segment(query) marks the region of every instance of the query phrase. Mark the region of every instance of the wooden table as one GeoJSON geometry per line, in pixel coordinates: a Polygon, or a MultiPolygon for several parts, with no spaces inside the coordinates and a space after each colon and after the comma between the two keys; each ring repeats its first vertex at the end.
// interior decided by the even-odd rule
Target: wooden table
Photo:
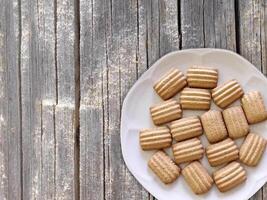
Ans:
{"type": "MultiPolygon", "coordinates": [[[[45,199],[95,199],[126,200],[130,199],[145,200],[153,198],[135,179],[128,171],[123,161],[120,146],[120,128],[121,106],[127,92],[135,82],[157,59],[171,51],[190,48],[211,47],[230,49],[244,56],[266,75],[267,71],[267,0],[119,0],[1,0],[0,6],[0,199],[16,200],[45,199]]],[[[264,186],[252,199],[267,200],[267,186],[264,186]]]]}

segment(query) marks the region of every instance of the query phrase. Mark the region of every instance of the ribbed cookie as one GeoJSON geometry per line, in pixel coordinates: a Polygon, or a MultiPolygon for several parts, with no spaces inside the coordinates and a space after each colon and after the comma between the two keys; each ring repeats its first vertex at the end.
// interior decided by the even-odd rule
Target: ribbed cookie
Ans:
{"type": "Polygon", "coordinates": [[[228,132],[230,138],[235,139],[246,136],[248,134],[249,130],[249,126],[245,115],[241,106],[236,106],[228,108],[227,109],[223,111],[223,116],[225,124],[227,128],[228,132]]]}
{"type": "Polygon", "coordinates": [[[202,125],[205,133],[209,142],[212,143],[218,142],[224,139],[228,136],[226,127],[225,126],[221,112],[216,110],[210,110],[202,115],[201,118],[202,125]]]}
{"type": "Polygon", "coordinates": [[[257,166],[260,161],[264,153],[266,146],[266,139],[258,135],[253,133],[249,133],[246,138],[242,145],[241,144],[240,150],[239,157],[241,161],[245,164],[249,166],[257,166]]]}
{"type": "Polygon", "coordinates": [[[211,166],[215,167],[238,159],[239,157],[238,152],[239,154],[238,148],[234,141],[232,139],[228,138],[224,140],[215,144],[209,145],[206,149],[206,154],[209,162],[211,166]]]}
{"type": "Polygon", "coordinates": [[[154,89],[160,97],[164,100],[166,100],[174,96],[175,95],[187,85],[186,78],[182,72],[180,70],[176,69],[171,69],[168,73],[164,75],[162,79],[161,79],[154,85],[154,89]]]}
{"type": "Polygon", "coordinates": [[[212,90],[212,97],[216,105],[220,107],[220,108],[224,108],[228,106],[238,99],[244,94],[243,91],[243,90],[240,85],[236,80],[231,80],[217,87],[212,90]]]}
{"type": "Polygon", "coordinates": [[[183,175],[185,180],[190,187],[192,191],[196,194],[203,194],[208,192],[211,188],[213,184],[213,180],[206,170],[198,161],[194,161],[185,167],[182,171],[182,175],[183,175]]]}
{"type": "Polygon", "coordinates": [[[244,168],[240,165],[240,163],[233,161],[235,162],[232,162],[226,166],[213,173],[213,176],[215,183],[220,191],[221,192],[226,192],[236,187],[242,183],[246,181],[246,172],[244,168]]]}
{"type": "Polygon", "coordinates": [[[263,98],[260,92],[256,91],[252,91],[244,95],[242,99],[241,100],[242,105],[246,115],[249,124],[252,124],[257,123],[263,121],[267,119],[267,113],[263,98]]]}
{"type": "Polygon", "coordinates": [[[172,122],[169,127],[170,127],[171,133],[173,138],[177,141],[181,141],[187,139],[188,139],[202,135],[203,132],[201,123],[199,117],[195,116],[191,116],[193,117],[188,117],[177,120],[172,122]]]}
{"type": "Polygon", "coordinates": [[[156,127],[158,128],[145,129],[141,130],[139,136],[141,148],[144,150],[150,150],[161,149],[170,147],[172,143],[172,139],[170,131],[167,127],[156,127]]]}
{"type": "Polygon", "coordinates": [[[184,88],[180,96],[180,102],[183,109],[203,110],[207,110],[210,108],[211,100],[211,96],[210,91],[206,89],[190,88],[184,88]]]}
{"type": "Polygon", "coordinates": [[[172,148],[175,162],[178,164],[186,162],[188,162],[201,159],[203,157],[204,151],[203,145],[201,143],[200,139],[196,138],[192,138],[194,139],[191,139],[173,144],[172,148]]]}
{"type": "Polygon", "coordinates": [[[216,69],[209,68],[197,66],[192,66],[194,67],[189,68],[187,72],[187,80],[189,87],[198,88],[204,88],[211,89],[216,87],[217,86],[218,76],[218,70],[216,69]]]}
{"type": "Polygon", "coordinates": [[[153,121],[155,125],[159,125],[170,122],[171,121],[179,119],[182,117],[182,111],[179,103],[178,102],[178,101],[171,99],[172,100],[168,100],[162,103],[151,107],[150,110],[152,118],[153,121]]]}
{"type": "Polygon", "coordinates": [[[162,151],[158,151],[151,157],[148,163],[149,168],[158,176],[163,183],[168,184],[174,182],[178,177],[180,173],[180,169],[166,153],[162,151]]]}

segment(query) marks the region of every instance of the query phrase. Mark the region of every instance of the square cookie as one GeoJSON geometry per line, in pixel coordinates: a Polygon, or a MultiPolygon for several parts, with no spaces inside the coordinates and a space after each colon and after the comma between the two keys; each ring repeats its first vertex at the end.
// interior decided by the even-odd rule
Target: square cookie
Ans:
{"type": "Polygon", "coordinates": [[[228,135],[227,130],[225,126],[221,112],[216,110],[210,110],[202,115],[201,117],[201,121],[203,126],[204,132],[206,134],[207,138],[210,143],[215,143],[221,141],[227,137],[228,135]]]}
{"type": "Polygon", "coordinates": [[[243,110],[241,106],[235,106],[225,109],[223,112],[223,116],[225,124],[227,128],[228,132],[230,138],[235,139],[246,136],[248,134],[249,130],[249,126],[245,115],[243,110]]]}
{"type": "Polygon", "coordinates": [[[213,184],[213,180],[212,178],[207,171],[200,162],[196,161],[194,161],[185,167],[182,171],[182,175],[183,175],[185,180],[191,189],[195,194],[203,194],[208,192],[211,188],[213,184]]]}
{"type": "Polygon", "coordinates": [[[266,146],[266,139],[265,139],[259,135],[253,133],[249,133],[246,138],[242,145],[241,144],[239,155],[241,162],[249,166],[257,166],[260,161],[264,153],[266,146]]]}
{"type": "Polygon", "coordinates": [[[242,106],[246,115],[248,121],[250,125],[251,124],[257,123],[263,121],[267,119],[267,113],[263,98],[260,92],[256,91],[253,91],[246,94],[245,94],[241,100],[242,106]]]}

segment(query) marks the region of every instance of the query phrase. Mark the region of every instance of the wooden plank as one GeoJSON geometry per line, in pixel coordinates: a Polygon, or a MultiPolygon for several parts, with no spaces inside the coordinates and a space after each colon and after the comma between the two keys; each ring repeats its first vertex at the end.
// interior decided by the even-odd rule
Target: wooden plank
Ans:
{"type": "Polygon", "coordinates": [[[222,48],[229,49],[234,51],[236,50],[235,27],[235,19],[234,0],[228,1],[218,0],[214,1],[210,0],[200,1],[193,0],[187,1],[181,0],[181,22],[182,44],[182,48],[200,48],[205,47],[222,48]]]}
{"type": "Polygon", "coordinates": [[[261,29],[263,29],[265,20],[261,13],[261,10],[264,10],[264,0],[254,0],[252,1],[239,1],[240,31],[240,54],[251,62],[260,70],[264,68],[262,65],[262,58],[266,64],[266,55],[262,55],[262,49],[266,49],[266,47],[262,40],[262,38],[266,37],[264,33],[261,29]]]}
{"type": "Polygon", "coordinates": [[[160,56],[162,56],[172,51],[180,49],[179,48],[179,35],[178,28],[179,30],[178,23],[178,9],[177,0],[159,0],[159,11],[160,21],[159,25],[160,33],[160,56]]]}
{"type": "Polygon", "coordinates": [[[73,104],[58,104],[55,109],[55,114],[56,146],[56,173],[55,177],[56,181],[56,199],[68,200],[75,199],[76,195],[76,189],[75,184],[76,186],[75,177],[75,139],[76,135],[75,128],[75,108],[73,104]]]}
{"type": "MultiPolygon", "coordinates": [[[[266,41],[267,36],[266,25],[267,19],[266,10],[267,0],[262,0],[244,1],[238,0],[239,16],[239,29],[240,35],[239,39],[240,47],[240,54],[250,61],[252,63],[261,71],[266,75],[266,66],[267,62],[266,51],[267,46],[266,41]]],[[[259,200],[264,199],[266,185],[264,188],[258,191],[251,199],[259,200]]]]}
{"type": "Polygon", "coordinates": [[[54,0],[42,0],[38,1],[28,0],[21,0],[21,27],[22,35],[21,44],[21,70],[22,126],[23,169],[23,199],[41,199],[43,194],[49,189],[43,186],[50,186],[54,179],[52,175],[51,180],[43,179],[46,174],[50,175],[50,163],[47,163],[47,157],[42,157],[51,154],[50,144],[46,143],[48,134],[51,140],[54,132],[47,127],[47,122],[53,124],[53,118],[48,117],[49,108],[46,106],[42,107],[42,99],[50,100],[51,106],[56,103],[56,81],[55,46],[55,23],[54,8],[55,10],[54,0]],[[44,108],[44,114],[41,113],[44,108]],[[45,135],[42,134],[44,129],[45,135]]]}
{"type": "Polygon", "coordinates": [[[226,1],[222,0],[205,0],[204,3],[204,39],[205,47],[211,47],[227,49],[235,51],[236,49],[236,42],[235,19],[235,1],[233,0],[226,1]]]}
{"type": "MultiPolygon", "coordinates": [[[[146,11],[147,22],[146,36],[147,34],[147,45],[146,49],[147,53],[147,67],[151,66],[151,64],[155,62],[160,56],[160,29],[159,25],[160,21],[160,16],[159,1],[157,0],[147,0],[149,1],[142,2],[140,3],[140,7],[144,6],[146,11]]],[[[143,16],[139,17],[140,18],[143,16]]]]}
{"type": "Polygon", "coordinates": [[[181,23],[182,47],[183,48],[200,48],[204,47],[205,44],[204,31],[203,8],[204,5],[203,0],[180,0],[181,18],[180,17],[181,23]]]}
{"type": "Polygon", "coordinates": [[[104,199],[105,193],[104,183],[105,179],[104,174],[104,127],[103,119],[104,115],[103,106],[103,76],[106,76],[105,70],[106,68],[106,37],[105,28],[106,18],[104,1],[90,1],[84,0],[80,2],[80,19],[81,23],[80,40],[81,90],[80,117],[80,199],[104,199]]]}
{"type": "Polygon", "coordinates": [[[19,34],[19,12],[18,1],[15,0],[11,1],[1,1],[0,14],[0,92],[0,158],[0,199],[15,199],[13,200],[21,199],[21,137],[20,132],[21,128],[20,117],[20,94],[19,90],[20,86],[19,77],[20,73],[19,66],[19,45],[20,41],[19,34]]]}
{"type": "Polygon", "coordinates": [[[41,170],[41,195],[42,199],[55,199],[55,193],[56,189],[55,178],[56,168],[55,170],[56,158],[56,146],[55,140],[56,142],[55,133],[55,105],[53,101],[49,100],[44,100],[42,103],[42,137],[41,146],[42,144],[41,153],[42,157],[41,170]]]}
{"type": "Polygon", "coordinates": [[[120,113],[122,102],[127,92],[135,81],[137,75],[136,64],[138,40],[137,37],[137,1],[126,1],[120,0],[118,1],[112,1],[112,6],[109,1],[106,7],[106,12],[108,13],[107,24],[107,50],[108,64],[107,79],[104,79],[104,85],[108,84],[104,88],[104,93],[108,94],[108,100],[104,102],[104,108],[106,115],[104,116],[105,136],[105,199],[147,199],[149,194],[141,187],[127,169],[123,161],[120,145],[120,113]]]}
{"type": "Polygon", "coordinates": [[[79,118],[78,116],[79,112],[78,107],[79,109],[79,51],[78,47],[79,39],[79,32],[78,28],[79,24],[78,17],[78,1],[72,0],[58,0],[56,10],[57,17],[56,32],[56,40],[57,46],[56,50],[57,60],[57,77],[58,99],[58,103],[55,108],[56,150],[56,172],[55,176],[56,192],[56,199],[79,199],[79,186],[78,175],[79,171],[78,152],[78,144],[77,140],[78,136],[79,118]],[[75,82],[75,76],[77,76],[77,82],[75,82]]]}
{"type": "Polygon", "coordinates": [[[77,42],[76,34],[77,28],[75,22],[75,7],[77,2],[74,0],[57,0],[57,30],[56,34],[57,40],[57,74],[58,80],[57,78],[58,84],[58,102],[66,103],[65,102],[74,104],[75,100],[75,75],[74,77],[75,72],[76,60],[77,55],[76,54],[77,46],[78,40],[77,42]]]}
{"type": "Polygon", "coordinates": [[[41,96],[41,87],[39,81],[41,80],[40,71],[38,60],[38,35],[37,4],[29,0],[23,0],[21,3],[21,29],[22,33],[21,44],[21,90],[22,112],[22,137],[23,159],[23,199],[36,199],[40,198],[40,191],[41,186],[40,182],[41,178],[41,114],[41,104],[40,100],[41,96]]]}

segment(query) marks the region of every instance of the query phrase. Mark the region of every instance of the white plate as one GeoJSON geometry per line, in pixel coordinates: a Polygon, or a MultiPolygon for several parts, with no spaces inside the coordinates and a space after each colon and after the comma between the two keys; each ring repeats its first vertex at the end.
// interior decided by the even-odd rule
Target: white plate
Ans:
{"type": "MultiPolygon", "coordinates": [[[[165,186],[153,173],[147,166],[148,160],[155,151],[142,151],[139,144],[139,129],[154,127],[149,111],[150,106],[162,101],[158,95],[154,92],[153,87],[154,83],[171,68],[177,68],[185,73],[189,67],[195,64],[199,65],[215,67],[219,70],[219,85],[228,80],[233,78],[237,79],[242,86],[245,92],[253,90],[258,90],[263,94],[265,102],[267,103],[267,94],[266,92],[267,80],[262,73],[257,70],[253,65],[243,58],[235,53],[226,50],[212,49],[188,49],[190,50],[177,51],[166,55],[157,61],[150,69],[146,71],[130,90],[124,101],[122,109],[121,128],[121,144],[123,157],[128,168],[135,177],[143,186],[148,191],[159,200],[175,200],[179,199],[188,200],[202,199],[209,200],[244,200],[249,198],[261,188],[267,180],[267,154],[265,153],[260,163],[257,167],[253,168],[246,167],[248,177],[246,183],[226,193],[220,193],[215,185],[207,194],[198,196],[193,194],[181,175],[174,183],[165,186]]],[[[251,126],[251,131],[259,134],[267,138],[267,122],[264,122],[251,126]]],[[[184,116],[199,115],[203,111],[184,111],[184,116]]],[[[214,169],[210,167],[205,157],[202,162],[211,174],[214,169]]],[[[207,141],[204,135],[200,138],[206,147],[207,141]]],[[[220,109],[213,104],[211,108],[220,109]]],[[[237,105],[241,103],[238,101],[233,104],[237,105]]],[[[239,139],[239,146],[243,139],[239,139]]],[[[172,156],[169,150],[168,151],[169,155],[172,156]]]]}

